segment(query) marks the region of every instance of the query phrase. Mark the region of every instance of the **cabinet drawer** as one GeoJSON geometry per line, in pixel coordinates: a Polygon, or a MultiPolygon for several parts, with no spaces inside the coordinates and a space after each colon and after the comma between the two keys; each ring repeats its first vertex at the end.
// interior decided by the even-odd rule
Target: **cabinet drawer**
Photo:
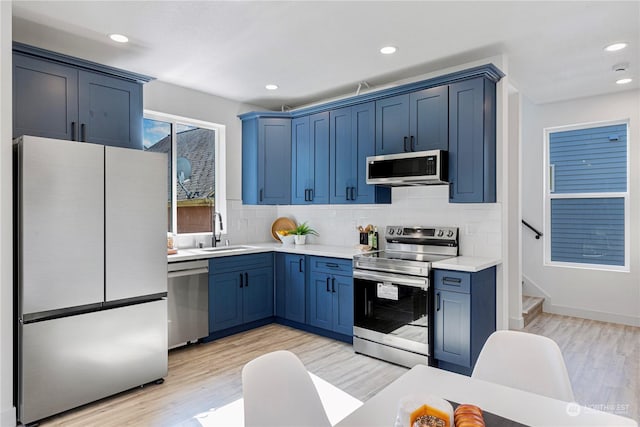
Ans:
{"type": "Polygon", "coordinates": [[[273,264],[273,254],[270,252],[264,253],[243,255],[239,255],[213,258],[209,260],[209,274],[214,274],[233,271],[246,270],[263,267],[271,267],[273,264]]]}
{"type": "Polygon", "coordinates": [[[332,274],[339,273],[344,275],[346,274],[350,276],[352,275],[352,261],[344,259],[323,257],[309,256],[309,268],[311,272],[320,272],[332,274]]]}
{"type": "Polygon", "coordinates": [[[439,270],[435,269],[433,276],[435,289],[438,290],[450,291],[464,293],[470,293],[471,275],[470,273],[446,270],[439,270]]]}

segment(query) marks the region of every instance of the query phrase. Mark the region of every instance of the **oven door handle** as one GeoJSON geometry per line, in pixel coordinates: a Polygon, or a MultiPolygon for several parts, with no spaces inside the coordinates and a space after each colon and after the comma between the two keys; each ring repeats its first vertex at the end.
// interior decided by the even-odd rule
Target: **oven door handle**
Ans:
{"type": "Polygon", "coordinates": [[[389,282],[394,284],[415,287],[422,288],[423,290],[427,290],[429,286],[429,279],[425,277],[421,277],[411,276],[389,273],[377,272],[373,272],[354,269],[353,272],[353,278],[378,282],[389,282]]]}

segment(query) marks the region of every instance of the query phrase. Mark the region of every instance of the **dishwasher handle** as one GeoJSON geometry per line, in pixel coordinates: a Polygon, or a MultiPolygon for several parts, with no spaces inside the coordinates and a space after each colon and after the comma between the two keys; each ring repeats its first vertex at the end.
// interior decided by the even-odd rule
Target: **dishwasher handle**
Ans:
{"type": "Polygon", "coordinates": [[[207,274],[208,272],[208,268],[204,267],[202,268],[190,269],[168,272],[168,278],[172,278],[181,277],[199,274],[207,274]]]}

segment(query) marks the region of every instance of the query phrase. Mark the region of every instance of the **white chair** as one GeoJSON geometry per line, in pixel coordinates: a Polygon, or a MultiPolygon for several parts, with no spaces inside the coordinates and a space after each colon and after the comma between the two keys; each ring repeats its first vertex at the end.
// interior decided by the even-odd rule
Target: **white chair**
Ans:
{"type": "Polygon", "coordinates": [[[292,353],[288,351],[276,351],[259,357],[247,363],[242,370],[245,427],[330,427],[331,425],[314,384],[302,362],[292,353]]]}
{"type": "Polygon", "coordinates": [[[489,337],[481,351],[472,374],[473,378],[480,379],[570,402],[574,402],[574,396],[565,363],[559,347],[553,340],[543,336],[528,333],[513,331],[496,331],[489,337]]]}

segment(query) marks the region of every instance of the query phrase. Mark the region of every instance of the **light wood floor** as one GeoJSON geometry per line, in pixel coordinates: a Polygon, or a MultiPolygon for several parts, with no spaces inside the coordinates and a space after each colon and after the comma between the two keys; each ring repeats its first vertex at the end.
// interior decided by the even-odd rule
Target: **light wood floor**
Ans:
{"type": "MultiPolygon", "coordinates": [[[[350,345],[274,324],[209,343],[191,346],[171,351],[169,357],[169,374],[163,385],[152,385],[124,393],[41,422],[42,426],[199,426],[196,416],[236,401],[242,395],[241,370],[245,363],[262,354],[279,349],[289,349],[299,356],[308,370],[360,400],[365,401],[386,385],[404,373],[406,369],[364,356],[354,354],[350,345]]],[[[572,382],[576,398],[579,403],[639,420],[640,390],[640,328],[636,328],[544,313],[526,327],[526,331],[552,337],[562,349],[572,382]]]]}
{"type": "Polygon", "coordinates": [[[542,313],[523,330],[546,336],[554,340],[560,347],[568,370],[576,401],[582,405],[632,418],[640,423],[640,328],[552,314],[542,313]]]}

